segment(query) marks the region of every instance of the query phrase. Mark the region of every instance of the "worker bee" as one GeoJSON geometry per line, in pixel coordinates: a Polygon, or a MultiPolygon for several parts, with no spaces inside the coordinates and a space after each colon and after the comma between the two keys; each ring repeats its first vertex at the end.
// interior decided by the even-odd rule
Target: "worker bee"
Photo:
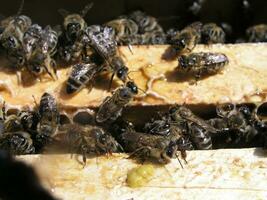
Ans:
{"type": "Polygon", "coordinates": [[[63,28],[63,32],[59,38],[59,54],[64,61],[74,61],[80,58],[81,55],[84,47],[84,45],[81,40],[82,40],[83,34],[84,29],[88,26],[84,19],[85,16],[92,7],[94,3],[90,3],[85,6],[85,7],[80,13],[76,13],[72,14],[71,13],[63,9],[59,9],[59,13],[64,17],[63,28]]]}
{"type": "Polygon", "coordinates": [[[206,44],[223,43],[225,42],[225,33],[223,29],[214,23],[208,23],[204,25],[203,26],[201,32],[201,38],[203,43],[206,44]]]}
{"type": "Polygon", "coordinates": [[[119,18],[121,19],[117,19],[107,22],[105,25],[113,28],[115,37],[118,44],[121,45],[125,45],[134,44],[134,40],[135,36],[138,32],[138,27],[136,23],[132,20],[127,18],[119,18]]]}
{"type": "Polygon", "coordinates": [[[38,145],[42,146],[39,148],[41,148],[50,141],[51,135],[52,137],[55,133],[58,127],[59,123],[59,114],[58,110],[57,103],[54,97],[48,93],[44,93],[41,98],[38,114],[39,114],[39,122],[37,125],[37,133],[35,139],[38,145]]]}
{"type": "Polygon", "coordinates": [[[121,127],[121,133],[120,138],[123,147],[126,152],[130,153],[130,157],[136,157],[144,161],[150,159],[158,162],[164,164],[169,163],[173,157],[177,155],[177,151],[181,151],[183,159],[185,159],[186,155],[185,151],[185,147],[187,144],[184,139],[184,138],[177,134],[172,134],[168,136],[156,135],[149,134],[138,132],[136,132],[131,124],[121,127]]]}
{"type": "Polygon", "coordinates": [[[139,11],[135,11],[130,14],[129,17],[131,19],[138,25],[138,33],[141,34],[147,33],[150,32],[163,32],[163,30],[162,28],[158,23],[155,17],[150,16],[143,12],[138,10],[139,11]]]}
{"type": "Polygon", "coordinates": [[[67,81],[66,89],[66,93],[68,94],[72,94],[79,91],[87,85],[90,84],[95,75],[100,71],[101,71],[101,67],[96,66],[96,64],[94,63],[78,63],[73,66],[73,67],[69,77],[67,81]]]}
{"type": "Polygon", "coordinates": [[[115,121],[121,114],[124,107],[132,100],[134,96],[138,94],[138,88],[134,82],[130,81],[123,86],[119,88],[114,91],[112,96],[105,99],[100,106],[98,111],[96,115],[96,122],[101,123],[105,122],[109,120],[111,121],[115,121]]]}
{"type": "Polygon", "coordinates": [[[4,134],[0,136],[0,149],[2,149],[8,151],[12,154],[18,155],[25,154],[30,154],[35,153],[35,149],[33,145],[33,142],[29,133],[21,131],[16,131],[18,132],[7,132],[4,134]]]}
{"type": "Polygon", "coordinates": [[[22,2],[19,9],[19,10],[15,16],[12,16],[5,19],[1,21],[1,28],[3,31],[1,34],[0,38],[0,42],[7,52],[8,59],[18,68],[22,67],[25,62],[25,59],[24,50],[22,47],[23,36],[25,32],[31,25],[31,20],[28,16],[22,15],[20,15],[24,2],[23,0],[22,2]]]}
{"type": "Polygon", "coordinates": [[[207,149],[212,149],[212,143],[210,133],[217,133],[218,130],[209,124],[204,120],[194,114],[193,114],[191,110],[183,106],[175,106],[171,108],[170,107],[169,113],[170,119],[185,128],[187,127],[187,133],[195,146],[196,146],[197,149],[202,149],[200,150],[207,149]]]}
{"type": "Polygon", "coordinates": [[[59,130],[58,134],[62,134],[63,132],[63,143],[64,143],[68,146],[70,153],[75,153],[82,154],[83,156],[83,161],[85,165],[86,163],[86,156],[89,155],[97,155],[110,154],[114,152],[118,152],[121,148],[119,144],[117,142],[109,133],[105,132],[102,128],[95,126],[84,126],[77,124],[65,124],[59,128],[59,130]]]}
{"type": "Polygon", "coordinates": [[[249,42],[267,42],[267,25],[265,24],[260,24],[258,25],[257,25],[250,27],[246,30],[246,34],[249,42]]]}
{"type": "Polygon", "coordinates": [[[190,52],[193,50],[197,43],[199,43],[201,38],[201,33],[202,23],[198,22],[196,22],[186,27],[182,30],[179,32],[172,32],[172,34],[175,33],[177,33],[171,37],[169,41],[169,42],[172,46],[173,50],[177,53],[190,52]]]}
{"type": "Polygon", "coordinates": [[[193,72],[196,78],[197,79],[206,74],[208,75],[217,73],[223,69],[223,67],[229,63],[229,61],[226,55],[221,53],[210,53],[200,52],[198,53],[192,53],[188,55],[181,55],[178,59],[178,70],[184,71],[187,72],[193,72]]]}
{"type": "Polygon", "coordinates": [[[30,131],[36,130],[38,122],[39,122],[39,116],[37,112],[33,111],[25,110],[23,110],[18,113],[18,118],[20,119],[20,123],[25,131],[32,132],[30,131]]]}

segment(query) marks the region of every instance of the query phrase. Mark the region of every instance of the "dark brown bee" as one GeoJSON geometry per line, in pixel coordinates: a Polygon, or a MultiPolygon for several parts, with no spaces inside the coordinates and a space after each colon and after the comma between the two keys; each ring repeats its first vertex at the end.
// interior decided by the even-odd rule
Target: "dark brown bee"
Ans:
{"type": "Polygon", "coordinates": [[[250,27],[246,30],[246,34],[248,39],[248,42],[267,42],[267,25],[265,24],[261,24],[257,25],[250,27]]]}
{"type": "MultiPolygon", "coordinates": [[[[36,40],[34,45],[35,47],[29,55],[27,62],[27,67],[33,74],[38,75],[43,74],[41,73],[47,72],[54,80],[57,79],[56,72],[56,63],[54,59],[52,57],[55,53],[58,40],[58,36],[56,32],[49,26],[48,25],[45,29],[40,32],[39,39],[36,33],[34,37],[38,39],[36,40]]],[[[30,34],[34,34],[33,31],[39,31],[34,29],[36,29],[35,27],[30,34]]],[[[33,37],[29,37],[30,40],[33,37]]]]}
{"type": "Polygon", "coordinates": [[[197,43],[199,43],[201,38],[201,33],[202,23],[198,22],[196,22],[186,27],[182,30],[179,32],[173,32],[175,33],[169,40],[169,42],[176,53],[190,52],[193,50],[197,43]]]}
{"type": "Polygon", "coordinates": [[[134,39],[136,35],[138,32],[138,27],[136,23],[133,20],[125,18],[120,18],[122,19],[117,19],[107,22],[105,25],[113,28],[115,37],[118,44],[121,45],[125,45],[134,44],[134,39]]]}
{"type": "Polygon", "coordinates": [[[187,72],[193,72],[195,75],[196,79],[199,79],[201,76],[206,75],[215,74],[222,70],[224,66],[228,64],[229,62],[228,58],[225,54],[219,53],[210,53],[200,52],[198,53],[192,53],[188,55],[181,55],[178,59],[178,70],[184,71],[187,72]]]}
{"type": "Polygon", "coordinates": [[[134,82],[129,81],[123,86],[115,90],[112,96],[105,99],[100,106],[98,111],[96,115],[96,122],[101,123],[108,121],[115,121],[121,114],[124,107],[132,100],[134,96],[138,94],[138,88],[134,82]]]}
{"type": "Polygon", "coordinates": [[[213,127],[204,120],[194,114],[193,114],[191,110],[183,106],[175,106],[171,108],[170,107],[169,115],[171,119],[172,120],[178,124],[182,125],[187,127],[187,133],[190,137],[197,149],[202,149],[200,150],[207,149],[212,149],[212,144],[211,137],[210,133],[217,133],[217,129],[213,127]]]}
{"type": "Polygon", "coordinates": [[[93,63],[77,63],[79,64],[75,64],[72,69],[69,77],[67,81],[66,92],[68,94],[72,94],[79,91],[83,88],[90,84],[95,75],[100,71],[101,71],[101,67],[93,63]]]}
{"type": "Polygon", "coordinates": [[[223,29],[214,23],[208,23],[204,25],[203,26],[201,32],[201,38],[203,43],[206,44],[223,43],[225,42],[225,33],[223,29]]]}
{"type": "Polygon", "coordinates": [[[40,117],[39,122],[37,126],[37,132],[35,140],[36,140],[37,144],[41,146],[40,148],[46,144],[55,133],[58,127],[59,123],[59,115],[57,103],[54,97],[48,93],[44,93],[41,98],[41,99],[38,112],[40,117]]]}
{"type": "Polygon", "coordinates": [[[61,126],[59,130],[59,134],[63,134],[63,143],[64,143],[68,146],[70,153],[75,153],[82,154],[83,156],[83,161],[85,165],[86,163],[86,156],[89,155],[99,155],[110,154],[116,152],[118,152],[121,148],[119,144],[116,141],[109,133],[105,132],[102,128],[94,126],[84,126],[77,124],[66,124],[62,126],[61,126]]]}
{"type": "Polygon", "coordinates": [[[0,149],[2,149],[8,151],[12,154],[19,154],[17,155],[24,154],[30,154],[35,153],[35,149],[33,145],[33,142],[31,138],[29,133],[21,131],[17,131],[19,132],[8,132],[0,136],[0,149]]]}
{"type": "Polygon", "coordinates": [[[117,45],[116,41],[112,32],[113,32],[112,28],[108,27],[105,27],[97,25],[93,25],[86,28],[85,32],[85,36],[82,43],[86,43],[88,47],[92,48],[98,54],[103,58],[106,63],[108,70],[109,68],[113,72],[111,80],[112,83],[113,77],[116,73],[116,76],[124,82],[127,80],[128,69],[125,65],[122,59],[118,56],[117,55],[117,45]]]}
{"type": "Polygon", "coordinates": [[[132,126],[128,125],[128,126],[122,128],[121,132],[120,139],[126,152],[128,152],[131,154],[130,157],[137,157],[143,161],[151,159],[160,163],[165,164],[170,162],[171,158],[177,157],[177,151],[182,151],[183,160],[186,156],[185,150],[188,145],[186,140],[178,134],[170,134],[169,136],[155,135],[137,132],[136,132],[132,126]]]}

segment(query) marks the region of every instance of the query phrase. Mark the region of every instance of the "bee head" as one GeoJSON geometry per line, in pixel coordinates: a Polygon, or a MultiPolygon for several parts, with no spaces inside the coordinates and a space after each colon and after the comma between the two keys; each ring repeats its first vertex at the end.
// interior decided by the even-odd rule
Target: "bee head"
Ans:
{"type": "Polygon", "coordinates": [[[126,87],[130,89],[130,91],[134,94],[138,94],[138,88],[136,84],[132,81],[130,81],[126,83],[126,87]]]}
{"type": "Polygon", "coordinates": [[[125,66],[121,66],[123,67],[119,69],[116,73],[117,77],[124,82],[127,80],[128,70],[129,69],[125,66]]]}
{"type": "Polygon", "coordinates": [[[14,50],[18,48],[19,48],[20,45],[17,39],[18,38],[16,38],[13,36],[8,36],[6,37],[2,37],[2,43],[3,47],[7,49],[7,50],[14,49],[14,50]]]}
{"type": "Polygon", "coordinates": [[[170,158],[174,157],[175,154],[177,150],[177,146],[175,142],[170,142],[167,148],[166,149],[166,155],[170,158]]]}
{"type": "Polygon", "coordinates": [[[182,38],[177,40],[173,43],[175,43],[174,47],[175,51],[179,52],[183,50],[183,48],[184,50],[186,46],[186,42],[185,38],[182,38]]]}
{"type": "Polygon", "coordinates": [[[64,27],[66,32],[66,36],[71,40],[76,40],[80,31],[84,29],[86,25],[86,23],[82,17],[80,15],[76,14],[71,14],[73,15],[68,15],[64,20],[64,27]]]}

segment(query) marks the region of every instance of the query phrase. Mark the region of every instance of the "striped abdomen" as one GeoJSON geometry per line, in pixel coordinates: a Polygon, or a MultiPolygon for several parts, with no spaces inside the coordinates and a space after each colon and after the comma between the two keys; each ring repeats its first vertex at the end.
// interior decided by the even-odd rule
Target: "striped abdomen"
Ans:
{"type": "Polygon", "coordinates": [[[211,136],[210,136],[208,131],[195,124],[191,124],[193,125],[190,125],[190,129],[189,131],[190,137],[192,140],[197,149],[201,150],[205,150],[212,149],[212,145],[211,136]]]}

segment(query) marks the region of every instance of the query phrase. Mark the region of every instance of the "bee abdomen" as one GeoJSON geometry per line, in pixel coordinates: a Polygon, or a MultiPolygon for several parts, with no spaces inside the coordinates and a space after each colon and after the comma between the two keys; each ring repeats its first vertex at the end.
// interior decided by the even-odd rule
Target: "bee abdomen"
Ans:
{"type": "Polygon", "coordinates": [[[205,130],[195,125],[192,125],[191,128],[190,135],[192,139],[193,142],[197,148],[197,149],[201,150],[205,150],[212,149],[212,143],[211,138],[208,131],[205,130]]]}

